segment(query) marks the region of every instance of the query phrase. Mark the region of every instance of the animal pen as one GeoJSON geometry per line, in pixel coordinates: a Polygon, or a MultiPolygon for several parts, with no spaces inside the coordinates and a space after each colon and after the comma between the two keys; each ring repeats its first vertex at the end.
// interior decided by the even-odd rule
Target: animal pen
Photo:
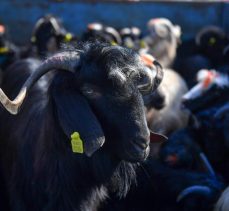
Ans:
{"type": "Polygon", "coordinates": [[[0,0],[0,211],[7,211],[76,211],[229,211],[229,34],[229,1],[223,0],[52,0],[0,0]]]}

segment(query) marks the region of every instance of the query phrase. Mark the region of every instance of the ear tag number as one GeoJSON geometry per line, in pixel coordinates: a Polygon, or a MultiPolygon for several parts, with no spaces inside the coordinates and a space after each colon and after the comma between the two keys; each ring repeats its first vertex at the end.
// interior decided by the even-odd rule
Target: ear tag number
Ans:
{"type": "Polygon", "coordinates": [[[78,132],[74,132],[71,136],[71,140],[72,150],[74,153],[81,153],[81,155],[84,151],[83,150],[83,141],[82,141],[78,132]]]}

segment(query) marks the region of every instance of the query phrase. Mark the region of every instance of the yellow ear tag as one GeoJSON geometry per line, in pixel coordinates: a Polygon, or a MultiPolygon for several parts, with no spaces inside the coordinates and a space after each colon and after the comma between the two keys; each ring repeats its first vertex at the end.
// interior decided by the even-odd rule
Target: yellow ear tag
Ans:
{"type": "Polygon", "coordinates": [[[110,42],[112,46],[116,46],[118,44],[114,41],[112,41],[110,42]]]}
{"type": "Polygon", "coordinates": [[[73,37],[71,33],[67,33],[64,38],[64,42],[70,42],[71,41],[73,37]]]}
{"type": "Polygon", "coordinates": [[[6,53],[9,52],[9,48],[7,47],[0,47],[0,54],[6,53]]]}
{"type": "Polygon", "coordinates": [[[83,153],[83,142],[80,138],[80,136],[78,132],[74,132],[71,136],[71,140],[72,150],[74,153],[83,153]]]}

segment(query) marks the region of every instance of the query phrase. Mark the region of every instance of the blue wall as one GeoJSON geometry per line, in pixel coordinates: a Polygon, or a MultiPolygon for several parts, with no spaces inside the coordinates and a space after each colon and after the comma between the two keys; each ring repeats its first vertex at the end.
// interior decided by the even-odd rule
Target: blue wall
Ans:
{"type": "Polygon", "coordinates": [[[140,27],[144,32],[146,22],[153,17],[166,17],[170,19],[175,23],[181,25],[184,36],[188,37],[192,36],[202,27],[209,24],[223,26],[227,32],[229,29],[229,21],[227,21],[229,16],[229,4],[225,3],[206,3],[164,2],[162,3],[154,2],[111,3],[107,2],[91,3],[75,2],[72,0],[67,0],[58,2],[54,1],[43,0],[0,0],[0,20],[9,25],[11,38],[16,42],[21,44],[28,41],[34,24],[39,17],[47,13],[51,13],[60,17],[64,20],[65,25],[67,29],[79,35],[84,31],[87,24],[91,22],[98,21],[117,27],[131,26],[134,25],[140,27]]]}

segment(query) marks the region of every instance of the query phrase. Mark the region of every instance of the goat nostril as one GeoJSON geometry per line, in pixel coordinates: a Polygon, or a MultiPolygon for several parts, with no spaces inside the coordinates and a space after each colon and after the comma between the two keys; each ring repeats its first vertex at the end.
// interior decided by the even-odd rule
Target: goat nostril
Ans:
{"type": "Polygon", "coordinates": [[[139,147],[143,149],[146,149],[148,147],[150,140],[149,142],[149,137],[146,138],[142,137],[135,137],[137,138],[133,139],[133,143],[137,145],[139,147]]]}

